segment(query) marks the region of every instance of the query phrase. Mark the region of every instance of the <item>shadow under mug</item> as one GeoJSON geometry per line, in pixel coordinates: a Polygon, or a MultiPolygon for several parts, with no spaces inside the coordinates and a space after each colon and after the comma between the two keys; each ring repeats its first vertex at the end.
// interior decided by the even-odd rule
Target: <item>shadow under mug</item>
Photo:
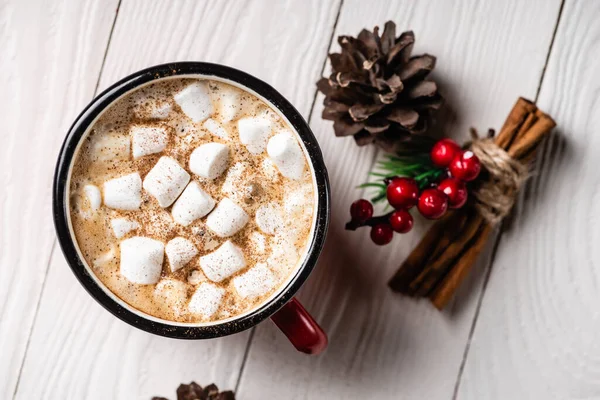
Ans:
{"type": "Polygon", "coordinates": [[[221,65],[198,62],[177,62],[151,67],[135,73],[116,83],[95,98],[81,113],[70,128],[60,151],[56,167],[53,186],[53,216],[58,239],[65,257],[74,274],[90,295],[115,316],[133,326],[151,333],[172,338],[189,339],[204,339],[230,335],[252,327],[270,317],[299,351],[310,354],[318,354],[327,346],[327,338],[324,332],[297,300],[293,297],[312,271],[323,246],[329,221],[330,207],[328,176],[319,145],[309,127],[297,110],[276,90],[264,82],[241,71],[221,65]],[[213,79],[231,84],[253,93],[279,111],[296,131],[302,142],[313,170],[317,201],[315,211],[313,233],[304,259],[291,277],[277,293],[255,309],[240,316],[208,324],[178,323],[156,318],[135,309],[118,298],[96,278],[84,261],[78,249],[70,223],[68,204],[70,174],[76,153],[82,140],[87,136],[92,125],[102,112],[115,101],[139,87],[169,77],[213,79]]]}

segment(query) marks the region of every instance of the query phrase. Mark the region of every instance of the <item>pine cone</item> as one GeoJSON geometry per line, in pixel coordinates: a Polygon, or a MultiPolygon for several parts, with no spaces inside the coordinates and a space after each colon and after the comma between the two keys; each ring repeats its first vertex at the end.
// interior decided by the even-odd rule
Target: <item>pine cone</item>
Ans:
{"type": "Polygon", "coordinates": [[[322,78],[317,84],[318,89],[325,94],[323,118],[334,121],[335,136],[353,136],[359,146],[375,142],[386,150],[396,152],[419,151],[428,151],[433,140],[421,134],[427,129],[431,112],[438,109],[443,101],[438,91],[436,83],[425,79],[435,66],[435,57],[427,54],[410,57],[415,39],[412,31],[403,32],[397,39],[395,35],[395,24],[389,20],[385,25],[383,34],[379,37],[379,28],[375,27],[372,33],[364,28],[357,37],[343,36],[337,38],[342,49],[341,53],[333,53],[329,55],[333,72],[329,78],[322,78]]]}
{"type": "MultiPolygon", "coordinates": [[[[227,391],[219,392],[218,386],[211,384],[203,388],[195,382],[191,382],[190,384],[182,384],[178,387],[176,392],[177,396],[177,400],[236,400],[233,391],[227,391]]],[[[167,400],[166,398],[158,397],[153,397],[152,400],[167,400]]]]}

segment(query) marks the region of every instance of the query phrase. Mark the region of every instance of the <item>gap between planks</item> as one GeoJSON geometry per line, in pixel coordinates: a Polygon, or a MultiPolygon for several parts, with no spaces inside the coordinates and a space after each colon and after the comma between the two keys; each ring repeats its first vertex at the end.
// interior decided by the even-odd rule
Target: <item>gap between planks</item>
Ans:
{"type": "MultiPolygon", "coordinates": [[[[469,353],[473,336],[476,328],[486,290],[490,279],[494,261],[498,250],[502,235],[506,227],[505,223],[502,223],[496,235],[493,239],[494,241],[491,254],[486,268],[487,270],[484,276],[484,281],[478,298],[474,316],[465,347],[463,357],[459,369],[452,397],[452,400],[457,400],[461,382],[464,370],[469,353]]],[[[533,103],[537,103],[547,68],[551,55],[566,0],[562,0],[558,12],[554,28],[546,56],[545,62],[541,74],[533,103]]],[[[544,152],[540,152],[543,157],[544,152]]]]}
{"type": "MultiPolygon", "coordinates": [[[[47,261],[43,279],[39,296],[36,306],[30,330],[28,336],[19,371],[12,398],[15,399],[18,392],[19,387],[23,370],[27,357],[31,339],[37,319],[47,280],[49,274],[50,264],[57,247],[57,241],[55,237],[52,243],[51,250],[47,261]]],[[[100,81],[103,71],[109,48],[113,34],[122,0],[118,0],[117,6],[115,12],[115,16],[112,23],[102,61],[94,91],[92,97],[92,99],[96,97],[98,90],[100,81]]]]}
{"type": "MultiPolygon", "coordinates": [[[[331,29],[331,33],[326,52],[319,75],[319,79],[323,76],[327,63],[328,56],[335,34],[341,12],[345,0],[340,0],[334,23],[331,29]]],[[[250,334],[240,368],[235,387],[235,393],[239,395],[238,391],[243,375],[255,334],[256,326],[251,328],[250,334]]],[[[307,122],[310,127],[313,112],[318,94],[318,90],[315,89],[312,102],[308,114],[307,122]]]]}
{"type": "Polygon", "coordinates": [[[18,392],[20,382],[25,362],[27,357],[34,328],[41,304],[42,299],[46,282],[48,277],[50,263],[52,259],[54,252],[56,248],[56,238],[52,244],[51,249],[47,263],[41,288],[40,293],[36,306],[33,319],[29,333],[27,338],[26,345],[21,362],[17,379],[13,393],[13,399],[15,399],[18,392]]]}

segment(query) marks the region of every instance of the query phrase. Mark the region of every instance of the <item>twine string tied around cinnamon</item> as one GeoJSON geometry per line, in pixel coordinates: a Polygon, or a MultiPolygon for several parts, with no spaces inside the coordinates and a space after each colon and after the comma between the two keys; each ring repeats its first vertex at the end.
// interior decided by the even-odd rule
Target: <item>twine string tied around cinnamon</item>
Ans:
{"type": "Polygon", "coordinates": [[[475,199],[475,207],[482,216],[490,225],[494,226],[507,216],[516,201],[519,189],[530,176],[528,167],[513,158],[503,149],[494,143],[493,138],[479,138],[476,131],[472,129],[473,140],[471,144],[471,150],[479,159],[483,167],[488,171],[490,178],[472,193],[475,199]]]}

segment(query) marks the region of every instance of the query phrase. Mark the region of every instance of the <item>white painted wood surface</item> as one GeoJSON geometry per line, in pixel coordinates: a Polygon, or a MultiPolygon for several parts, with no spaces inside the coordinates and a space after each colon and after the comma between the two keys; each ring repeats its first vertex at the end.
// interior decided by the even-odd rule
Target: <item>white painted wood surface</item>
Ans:
{"type": "Polygon", "coordinates": [[[561,128],[546,147],[540,175],[531,181],[519,211],[519,221],[504,235],[494,259],[485,255],[449,310],[439,314],[429,304],[395,296],[385,287],[388,279],[427,228],[422,220],[411,234],[395,238],[391,246],[376,249],[365,230],[352,233],[343,230],[350,203],[362,194],[354,187],[365,180],[378,154],[373,148],[357,148],[351,139],[334,138],[330,123],[320,119],[322,96],[313,105],[315,89],[328,50],[339,50],[334,37],[394,20],[400,29],[414,29],[417,39],[415,54],[427,52],[439,57],[434,75],[450,105],[440,131],[464,140],[468,127],[498,127],[518,96],[536,97],[562,1],[404,0],[366,3],[358,0],[204,1],[122,0],[117,14],[117,0],[0,1],[0,65],[4,66],[0,112],[5,125],[6,146],[0,146],[0,227],[0,398],[147,399],[154,395],[172,397],[179,382],[195,380],[237,390],[239,399],[352,399],[356,398],[415,399],[600,398],[600,385],[595,375],[599,348],[594,339],[599,327],[597,263],[599,231],[594,226],[599,186],[594,167],[600,145],[593,129],[600,129],[597,113],[599,32],[600,5],[593,1],[566,0],[540,95],[540,107],[555,116],[561,128]],[[130,73],[150,65],[175,60],[204,60],[232,65],[265,80],[282,92],[310,122],[324,152],[332,184],[332,223],[323,257],[299,297],[331,336],[328,352],[315,358],[297,354],[268,320],[253,331],[211,341],[187,342],[156,337],[137,330],[113,318],[87,295],[72,275],[54,241],[50,203],[51,172],[59,146],[71,121],[94,93],[130,73]],[[493,266],[480,311],[476,312],[488,263],[493,266]]]}
{"type": "MultiPolygon", "coordinates": [[[[205,384],[215,381],[223,388],[235,388],[248,341],[250,331],[223,339],[195,342],[173,340],[149,335],[116,320],[91,299],[75,280],[57,248],[50,264],[48,279],[24,364],[16,398],[83,398],[148,399],[154,395],[172,396],[179,383],[195,380],[205,384]]],[[[151,65],[177,60],[199,60],[223,63],[246,70],[279,88],[304,115],[308,115],[314,92],[313,83],[320,73],[339,3],[313,1],[275,4],[267,1],[249,1],[242,3],[236,0],[214,2],[126,1],[121,3],[99,85],[100,90],[130,73],[151,65]]],[[[64,134],[58,132],[56,138],[59,142],[64,134]]]]}
{"type": "MultiPolygon", "coordinates": [[[[395,237],[391,245],[380,249],[370,242],[367,229],[351,232],[343,230],[351,202],[361,195],[356,186],[365,181],[374,156],[373,149],[358,149],[351,139],[346,140],[334,137],[330,122],[319,119],[322,108],[319,103],[312,114],[311,125],[324,151],[332,186],[332,222],[326,246],[317,269],[299,296],[329,332],[331,343],[327,352],[315,360],[294,352],[272,325],[264,324],[257,328],[239,390],[250,399],[259,399],[262,392],[270,399],[284,392],[289,399],[333,399],[366,398],[405,399],[448,399],[452,397],[472,322],[481,285],[481,275],[475,274],[460,292],[454,307],[441,314],[426,301],[418,302],[392,294],[385,284],[425,231],[425,221],[417,220],[415,230],[408,235],[395,237]]],[[[471,124],[484,129],[501,124],[518,95],[535,97],[560,2],[533,1],[504,3],[474,1],[457,3],[434,1],[377,2],[366,8],[361,0],[344,0],[335,35],[355,34],[365,26],[371,28],[392,18],[400,30],[409,27],[417,33],[414,54],[426,52],[439,57],[434,77],[443,84],[443,91],[456,116],[443,127],[447,135],[466,140],[471,124]],[[536,32],[527,42],[520,39],[530,32],[536,32]],[[546,10],[531,18],[533,10],[546,10]]],[[[477,267],[480,273],[484,271],[486,256],[477,267]]],[[[335,42],[331,49],[336,51],[340,48],[335,42]]]]}
{"type": "Polygon", "coordinates": [[[113,1],[102,2],[71,0],[53,2],[29,1],[0,1],[0,89],[0,119],[2,126],[0,155],[0,399],[12,398],[22,366],[55,238],[51,207],[51,180],[58,150],[67,129],[81,109],[92,98],[117,2],[113,1]]]}
{"type": "Polygon", "coordinates": [[[600,50],[600,2],[566,1],[540,94],[538,106],[555,117],[559,128],[546,144],[543,157],[538,162],[539,172],[529,183],[518,209],[518,217],[511,229],[502,237],[476,327],[459,392],[458,399],[600,399],[600,381],[598,375],[600,352],[598,337],[600,330],[600,230],[598,224],[600,220],[600,177],[597,166],[600,153],[600,78],[597,72],[600,67],[600,59],[596,56],[600,50]]]}

